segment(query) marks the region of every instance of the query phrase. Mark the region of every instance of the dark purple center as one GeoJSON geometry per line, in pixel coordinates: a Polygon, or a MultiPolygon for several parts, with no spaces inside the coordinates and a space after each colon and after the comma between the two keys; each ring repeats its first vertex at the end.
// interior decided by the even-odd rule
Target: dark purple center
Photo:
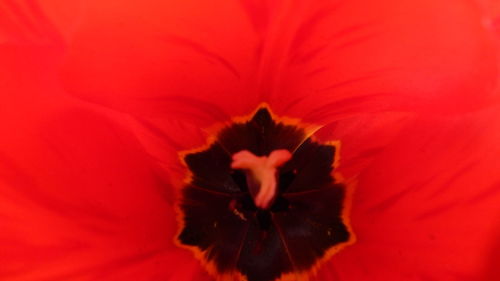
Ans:
{"type": "Polygon", "coordinates": [[[204,253],[204,258],[214,264],[217,271],[221,274],[239,272],[250,281],[273,281],[283,274],[309,271],[333,247],[348,242],[352,236],[343,220],[346,191],[345,185],[336,182],[332,175],[336,146],[318,143],[307,137],[305,131],[297,126],[284,124],[274,121],[267,108],[261,108],[248,122],[231,124],[219,133],[216,141],[206,150],[186,155],[184,160],[192,173],[192,180],[183,190],[180,204],[184,225],[178,238],[182,244],[196,248],[204,253]],[[247,150],[258,156],[265,156],[278,149],[286,149],[292,153],[292,158],[279,168],[277,176],[278,182],[278,192],[270,208],[265,210],[257,208],[248,189],[246,175],[243,171],[231,169],[232,155],[243,150],[247,150]]]}

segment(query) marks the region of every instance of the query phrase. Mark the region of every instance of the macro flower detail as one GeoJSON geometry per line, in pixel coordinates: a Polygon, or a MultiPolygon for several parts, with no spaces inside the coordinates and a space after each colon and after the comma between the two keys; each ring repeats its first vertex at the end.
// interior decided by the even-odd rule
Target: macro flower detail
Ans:
{"type": "Polygon", "coordinates": [[[183,189],[180,207],[182,214],[182,229],[178,238],[183,245],[191,246],[199,255],[212,274],[219,276],[243,275],[250,281],[271,281],[283,276],[289,276],[295,279],[300,275],[306,276],[321,260],[330,256],[344,246],[354,240],[347,224],[346,186],[334,179],[332,172],[338,148],[335,144],[321,144],[313,140],[310,134],[300,127],[275,120],[267,108],[262,107],[247,122],[230,124],[219,133],[216,140],[206,149],[186,154],[183,159],[191,172],[191,180],[183,189]],[[286,157],[276,172],[276,192],[269,204],[259,206],[259,195],[265,184],[258,190],[252,182],[256,180],[253,175],[234,167],[246,156],[249,163],[257,158],[274,161],[280,154],[286,157]]]}
{"type": "MultiPolygon", "coordinates": [[[[283,281],[400,281],[496,281],[500,275],[500,25],[498,0],[308,0],[120,0],[0,0],[0,281],[234,281],[238,279],[276,279],[283,281]],[[201,218],[211,220],[199,246],[182,244],[182,197],[190,190],[187,176],[196,174],[178,157],[201,157],[225,130],[214,130],[221,124],[244,129],[253,116],[234,120],[259,108],[264,103],[275,125],[293,126],[292,134],[304,129],[312,144],[326,149],[320,156],[333,155],[334,183],[344,190],[342,221],[349,233],[348,241],[325,247],[326,253],[299,257],[304,259],[297,270],[286,264],[285,258],[253,276],[233,261],[216,264],[215,246],[230,247],[235,235],[215,240],[213,214],[219,215],[217,208],[208,208],[201,218]],[[298,118],[295,123],[281,117],[298,118]]],[[[225,167],[230,166],[228,181],[238,194],[246,184],[249,194],[244,201],[227,200],[219,212],[243,227],[253,222],[256,230],[266,226],[265,212],[282,217],[292,210],[278,187],[296,176],[293,172],[281,175],[293,153],[284,146],[260,154],[246,143],[225,156],[225,167]],[[273,205],[290,207],[273,214],[273,205]]],[[[219,217],[215,224],[217,230],[230,227],[219,217]]],[[[211,180],[202,182],[211,188],[220,187],[211,180]]],[[[214,169],[217,162],[210,162],[202,169],[214,169]]],[[[242,144],[246,137],[225,145],[242,144]]]]}

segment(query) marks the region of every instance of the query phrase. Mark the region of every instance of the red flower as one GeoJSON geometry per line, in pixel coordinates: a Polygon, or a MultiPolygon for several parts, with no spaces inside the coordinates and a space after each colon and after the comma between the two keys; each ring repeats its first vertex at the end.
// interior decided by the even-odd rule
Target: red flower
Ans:
{"type": "Polygon", "coordinates": [[[316,280],[495,280],[499,274],[500,196],[500,121],[498,99],[498,46],[494,6],[489,1],[413,0],[388,1],[196,1],[70,1],[0,0],[0,236],[0,280],[212,280],[190,252],[173,245],[178,228],[173,208],[176,195],[187,172],[179,161],[178,152],[203,146],[212,131],[205,129],[253,111],[262,102],[267,102],[276,114],[323,126],[315,135],[322,141],[339,140],[342,144],[338,170],[347,181],[356,185],[350,218],[357,240],[320,268],[316,280]]]}

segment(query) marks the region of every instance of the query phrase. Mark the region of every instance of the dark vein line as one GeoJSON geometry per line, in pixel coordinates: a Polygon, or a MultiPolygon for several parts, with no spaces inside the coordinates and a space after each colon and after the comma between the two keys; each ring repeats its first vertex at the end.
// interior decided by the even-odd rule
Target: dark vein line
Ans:
{"type": "Polygon", "coordinates": [[[250,222],[248,222],[247,225],[246,229],[241,241],[238,251],[236,256],[235,261],[234,267],[237,268],[239,262],[241,257],[241,253],[244,245],[244,243],[246,240],[249,232],[250,226],[250,222]]]}
{"type": "Polygon", "coordinates": [[[228,156],[232,158],[232,155],[227,148],[223,146],[223,144],[219,141],[218,137],[217,140],[214,142],[217,144],[221,147],[223,151],[227,153],[228,156]]]}
{"type": "Polygon", "coordinates": [[[274,214],[271,214],[271,220],[273,224],[277,231],[281,241],[285,249],[285,251],[293,268],[293,272],[297,279],[297,273],[298,271],[295,262],[294,262],[290,252],[284,236],[281,229],[275,221],[274,216],[274,214]]]}
{"type": "Polygon", "coordinates": [[[167,36],[167,41],[177,45],[189,48],[206,58],[211,59],[217,62],[221,66],[228,71],[235,77],[238,79],[242,78],[236,67],[232,64],[226,59],[222,56],[208,49],[201,44],[192,40],[179,36],[171,34],[167,36]]]}
{"type": "Polygon", "coordinates": [[[317,189],[307,190],[308,191],[291,192],[283,193],[283,196],[287,197],[290,196],[300,196],[308,194],[317,192],[321,192],[332,188],[335,188],[335,186],[330,186],[326,187],[317,189]]]}
{"type": "Polygon", "coordinates": [[[244,195],[245,193],[246,192],[232,193],[227,193],[216,191],[202,187],[201,187],[197,185],[191,184],[187,186],[187,188],[191,187],[196,189],[199,190],[209,193],[226,197],[231,197],[244,195]]]}

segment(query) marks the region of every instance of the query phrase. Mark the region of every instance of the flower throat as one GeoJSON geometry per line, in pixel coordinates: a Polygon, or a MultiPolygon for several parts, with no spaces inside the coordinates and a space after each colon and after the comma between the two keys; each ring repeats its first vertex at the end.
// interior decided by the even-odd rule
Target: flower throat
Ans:
{"type": "Polygon", "coordinates": [[[217,280],[236,278],[250,281],[305,280],[324,261],[354,240],[347,221],[347,187],[332,176],[338,146],[331,144],[322,144],[316,141],[297,123],[286,122],[273,117],[267,107],[260,107],[247,121],[230,123],[218,133],[214,142],[204,149],[186,154],[183,159],[191,174],[191,178],[182,191],[179,204],[181,229],[177,238],[180,246],[190,248],[217,280]]]}

